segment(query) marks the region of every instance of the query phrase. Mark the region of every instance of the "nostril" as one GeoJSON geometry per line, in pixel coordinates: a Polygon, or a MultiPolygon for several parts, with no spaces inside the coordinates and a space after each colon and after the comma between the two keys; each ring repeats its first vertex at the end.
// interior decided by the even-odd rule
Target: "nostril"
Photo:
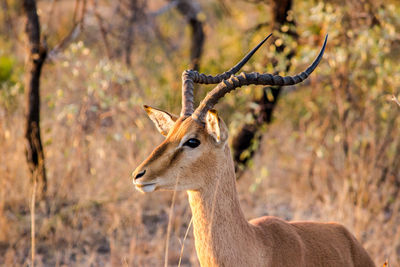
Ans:
{"type": "Polygon", "coordinates": [[[135,177],[135,179],[139,179],[140,177],[144,176],[144,175],[146,172],[146,170],[141,171],[143,172],[138,173],[135,177]]]}

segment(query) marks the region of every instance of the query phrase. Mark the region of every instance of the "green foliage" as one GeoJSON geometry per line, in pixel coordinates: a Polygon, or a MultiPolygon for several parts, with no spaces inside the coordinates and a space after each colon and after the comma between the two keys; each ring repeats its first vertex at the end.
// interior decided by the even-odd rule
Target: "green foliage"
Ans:
{"type": "Polygon", "coordinates": [[[14,62],[12,58],[4,56],[0,56],[0,83],[11,82],[13,68],[14,66],[14,62]]]}
{"type": "Polygon", "coordinates": [[[11,111],[15,110],[18,104],[17,101],[17,97],[23,92],[23,88],[20,82],[19,83],[17,77],[18,72],[16,64],[15,59],[9,56],[4,56],[0,56],[0,106],[4,106],[6,110],[11,111]]]}
{"type": "MultiPolygon", "coordinates": [[[[253,193],[248,200],[258,215],[276,214],[276,210],[266,210],[265,201],[269,194],[290,199],[289,204],[297,214],[283,214],[291,218],[339,220],[355,232],[357,237],[366,236],[362,241],[377,260],[387,255],[397,263],[400,259],[394,248],[400,245],[396,239],[386,250],[384,243],[396,235],[391,229],[398,229],[398,193],[400,146],[400,108],[387,96],[400,96],[400,45],[398,33],[400,26],[400,4],[389,0],[380,5],[371,1],[315,1],[295,1],[290,17],[297,23],[293,28],[299,35],[298,40],[285,33],[273,31],[276,42],[268,41],[242,70],[293,75],[305,69],[317,54],[325,34],[329,34],[328,45],[323,60],[307,81],[283,91],[271,125],[263,129],[252,144],[251,150],[261,146],[249,167],[255,175],[238,184],[253,193]],[[286,72],[287,56],[292,48],[296,52],[291,61],[291,69],[286,72]],[[287,46],[283,53],[276,53],[280,44],[287,46]]],[[[147,104],[179,114],[181,98],[181,72],[189,67],[190,43],[190,28],[179,13],[172,10],[150,20],[159,27],[150,34],[142,34],[147,28],[136,29],[132,51],[132,65],[127,67],[121,58],[122,51],[116,51],[113,58],[107,58],[96,19],[88,19],[85,29],[77,39],[53,61],[46,61],[41,78],[41,119],[52,200],[50,215],[46,210],[38,226],[40,247],[47,265],[63,262],[68,265],[105,265],[97,250],[95,237],[110,238],[115,259],[134,258],[127,265],[162,265],[162,261],[148,263],[156,255],[162,255],[166,226],[161,223],[155,227],[158,235],[149,234],[143,218],[150,215],[154,217],[168,209],[170,195],[145,196],[134,193],[128,177],[134,167],[162,140],[140,107],[147,104]],[[86,204],[102,202],[103,198],[110,202],[109,206],[86,204]],[[50,223],[52,234],[45,227],[47,218],[55,221],[50,223]],[[55,251],[66,251],[60,255],[49,255],[55,251]],[[78,202],[80,209],[74,209],[74,202],[78,202]],[[72,259],[82,257],[81,264],[72,259]],[[105,216],[99,226],[99,216],[105,216]],[[92,257],[101,259],[94,264],[92,257]]],[[[10,244],[9,265],[26,263],[24,251],[29,250],[29,231],[29,212],[25,197],[31,194],[26,168],[22,168],[24,143],[21,127],[23,118],[23,56],[22,41],[0,41],[0,145],[5,164],[0,170],[0,177],[5,177],[3,189],[7,197],[3,209],[8,214],[20,214],[16,222],[11,216],[3,216],[8,224],[0,228],[0,240],[10,244]]],[[[272,31],[270,6],[257,1],[211,1],[203,1],[206,39],[199,71],[210,74],[222,73],[235,65],[247,52],[272,31]]],[[[246,111],[259,108],[250,100],[262,90],[260,86],[245,86],[226,96],[216,107],[228,126],[231,138],[243,123],[250,123],[254,118],[246,111]]],[[[68,1],[55,2],[55,10],[50,20],[51,6],[45,1],[39,1],[43,31],[49,34],[49,47],[58,42],[70,28],[74,4],[68,1]]],[[[113,28],[114,18],[107,17],[112,9],[107,1],[98,1],[99,10],[103,12],[110,30],[107,35],[111,48],[120,47],[111,36],[120,34],[113,28]]],[[[176,208],[176,230],[190,217],[186,204],[176,208]]],[[[195,96],[197,104],[213,86],[196,86],[195,96]]],[[[18,9],[18,1],[8,1],[12,10],[18,9]]],[[[277,203],[271,196],[271,207],[277,203]]],[[[249,150],[241,156],[249,157],[249,150]]]]}

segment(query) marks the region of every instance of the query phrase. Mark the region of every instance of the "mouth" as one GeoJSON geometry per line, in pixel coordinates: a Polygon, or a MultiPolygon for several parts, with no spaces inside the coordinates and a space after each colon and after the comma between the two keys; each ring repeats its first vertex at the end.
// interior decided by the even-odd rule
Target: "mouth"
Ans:
{"type": "Polygon", "coordinates": [[[135,183],[136,189],[137,189],[142,192],[145,193],[153,192],[156,188],[156,183],[135,183]]]}

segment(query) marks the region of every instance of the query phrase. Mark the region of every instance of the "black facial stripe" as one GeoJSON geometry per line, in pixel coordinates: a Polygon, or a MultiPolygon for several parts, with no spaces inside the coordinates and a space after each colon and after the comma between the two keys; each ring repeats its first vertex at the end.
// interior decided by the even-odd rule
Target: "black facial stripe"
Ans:
{"type": "Polygon", "coordinates": [[[169,164],[169,166],[173,165],[179,158],[183,150],[182,148],[178,148],[171,156],[169,164]]]}
{"type": "Polygon", "coordinates": [[[162,144],[154,150],[152,154],[150,156],[150,160],[146,163],[148,164],[158,159],[166,150],[168,146],[168,143],[164,143],[162,144]]]}

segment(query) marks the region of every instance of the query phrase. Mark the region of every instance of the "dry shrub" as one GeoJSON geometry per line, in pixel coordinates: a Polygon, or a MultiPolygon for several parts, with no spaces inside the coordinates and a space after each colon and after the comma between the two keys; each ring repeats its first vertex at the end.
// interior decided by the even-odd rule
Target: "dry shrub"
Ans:
{"type": "MultiPolygon", "coordinates": [[[[354,7],[356,1],[341,5],[334,2],[315,4],[311,1],[298,1],[294,10],[300,43],[295,43],[287,36],[280,36],[287,46],[297,48],[297,54],[293,59],[291,73],[303,68],[314,56],[326,32],[330,34],[327,51],[321,64],[308,82],[286,91],[280,102],[272,125],[267,127],[260,143],[261,149],[238,185],[241,203],[248,219],[269,214],[292,220],[338,221],[354,233],[379,265],[387,259],[394,267],[400,260],[400,204],[398,195],[400,184],[400,111],[394,102],[387,101],[387,95],[399,94],[400,83],[398,59],[399,41],[395,29],[399,27],[399,6],[394,4],[354,7]],[[369,15],[374,10],[375,19],[369,15]]],[[[135,44],[130,70],[117,58],[108,61],[94,37],[99,35],[89,18],[88,37],[73,44],[54,62],[48,62],[42,74],[42,125],[49,184],[49,192],[46,202],[37,203],[36,211],[37,247],[37,266],[160,266],[164,264],[164,252],[172,193],[164,192],[145,195],[136,192],[131,184],[130,173],[162,139],[142,112],[140,105],[149,104],[178,113],[180,97],[180,74],[189,61],[188,44],[181,35],[174,36],[171,50],[164,49],[160,41],[135,44]]],[[[23,95],[13,94],[13,110],[0,105],[0,265],[17,266],[29,264],[30,236],[29,206],[31,185],[24,155],[23,122],[23,95]]],[[[265,32],[246,31],[255,24],[267,21],[268,7],[264,4],[236,2],[228,7],[205,0],[204,9],[208,15],[207,38],[202,68],[205,72],[216,73],[229,68],[248,48],[261,39],[265,32]]],[[[172,220],[169,254],[169,265],[178,265],[182,239],[192,216],[184,193],[178,193],[172,220]]],[[[253,87],[248,87],[228,96],[219,107],[224,118],[234,128],[247,117],[242,112],[246,107],[250,95],[258,91],[253,87]]],[[[245,70],[272,71],[270,61],[276,55],[272,46],[260,52],[245,70]]],[[[162,31],[172,34],[185,32],[182,21],[173,13],[160,18],[162,31]]],[[[181,266],[198,266],[191,230],[189,231],[181,266]]],[[[208,87],[200,87],[198,96],[204,95],[208,87]]],[[[15,56],[21,66],[22,59],[17,52],[15,56]]]]}

